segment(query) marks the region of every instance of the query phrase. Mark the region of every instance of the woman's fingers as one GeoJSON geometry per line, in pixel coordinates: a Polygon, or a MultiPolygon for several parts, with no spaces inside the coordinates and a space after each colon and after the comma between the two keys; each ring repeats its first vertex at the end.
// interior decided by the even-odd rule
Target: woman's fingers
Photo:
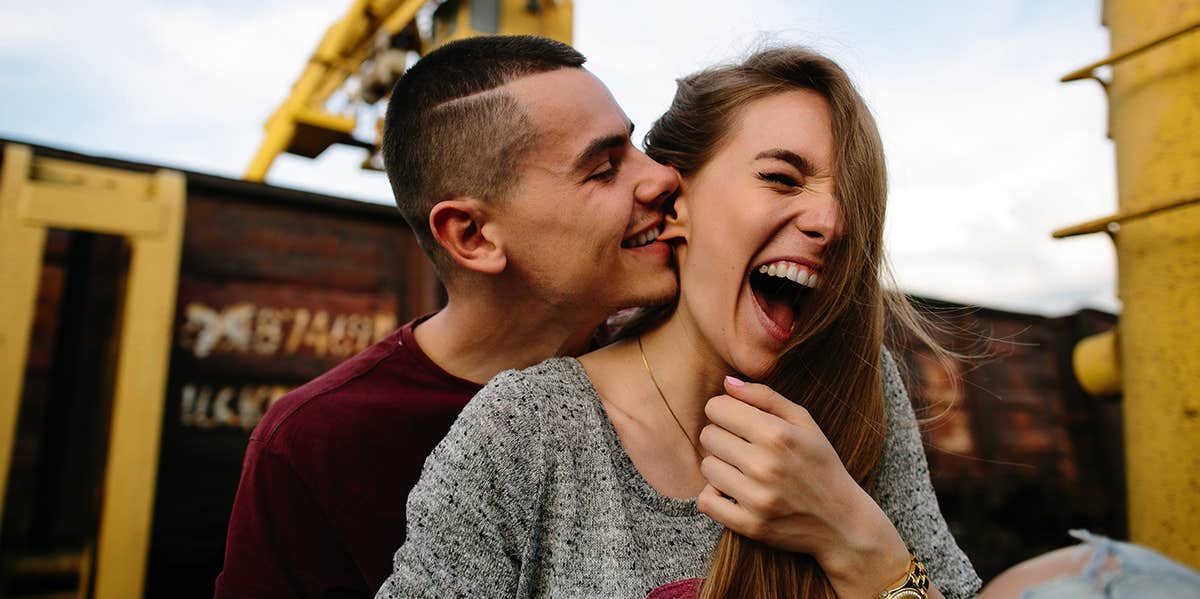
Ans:
{"type": "Polygon", "coordinates": [[[698,510],[722,525],[744,536],[758,540],[764,540],[770,530],[762,519],[753,515],[731,498],[725,497],[712,485],[706,485],[697,498],[697,506],[698,510]]]}
{"type": "Polygon", "coordinates": [[[702,429],[699,438],[701,446],[709,453],[740,469],[752,460],[761,457],[756,454],[762,453],[745,439],[716,424],[709,424],[702,429]]]}
{"type": "Polygon", "coordinates": [[[813,422],[806,409],[778,393],[766,385],[755,383],[749,383],[727,375],[724,380],[724,387],[728,395],[764,412],[771,414],[798,426],[804,426],[813,422]]]}
{"type": "Polygon", "coordinates": [[[780,435],[795,427],[819,430],[806,409],[792,402],[765,385],[754,383],[747,383],[727,376],[724,383],[727,394],[714,397],[706,404],[705,412],[710,421],[753,443],[773,442],[778,441],[780,435]]]}
{"type": "Polygon", "coordinates": [[[723,495],[735,500],[746,495],[753,484],[738,468],[713,455],[704,457],[700,465],[701,473],[707,481],[708,485],[714,487],[723,495]]]}
{"type": "Polygon", "coordinates": [[[720,395],[712,398],[705,404],[705,413],[710,422],[752,443],[760,437],[764,427],[771,426],[771,420],[779,420],[772,415],[729,395],[720,395]]]}

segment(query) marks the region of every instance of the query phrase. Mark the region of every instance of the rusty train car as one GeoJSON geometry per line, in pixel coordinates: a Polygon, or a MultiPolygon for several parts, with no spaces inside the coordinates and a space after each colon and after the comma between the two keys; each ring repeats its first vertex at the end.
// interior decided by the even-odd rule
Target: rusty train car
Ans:
{"type": "Polygon", "coordinates": [[[1016,562],[1074,542],[1066,534],[1070,528],[1085,528],[1119,538],[1127,538],[1120,396],[1092,397],[1079,386],[1072,371],[1072,350],[1078,339],[1111,329],[1117,321],[1115,315],[1088,309],[1056,319],[914,297],[919,308],[938,329],[936,336],[941,344],[968,357],[942,365],[930,352],[905,340],[896,342],[922,428],[931,475],[943,513],[956,537],[985,581],[1016,562]]]}
{"type": "MultiPolygon", "coordinates": [[[[174,330],[165,402],[146,588],[146,596],[177,596],[178,589],[193,589],[196,596],[209,596],[223,547],[223,536],[248,434],[273,400],[386,335],[407,318],[436,309],[443,299],[440,287],[400,214],[390,207],[195,173],[186,173],[187,203],[174,330]]],[[[129,253],[119,237],[54,229],[48,234],[2,528],[3,596],[17,596],[26,590],[72,588],[86,582],[94,549],[110,409],[108,398],[122,280],[129,253]]],[[[151,172],[160,167],[35,147],[35,155],[137,172],[151,172]]]]}
{"type": "MultiPolygon", "coordinates": [[[[412,234],[394,208],[186,171],[186,212],[144,592],[147,597],[208,597],[221,563],[225,531],[248,434],[275,398],[359,351],[410,318],[437,309],[445,297],[412,234]]],[[[942,342],[961,350],[984,344],[983,360],[957,363],[948,374],[919,349],[898,348],[924,419],[933,478],[951,527],[985,578],[1024,557],[1067,543],[1065,529],[1079,525],[1120,536],[1125,522],[1118,397],[1092,399],[1079,390],[1070,371],[1070,350],[1078,339],[1111,327],[1116,317],[1092,310],[1052,319],[921,299],[922,308],[943,324],[942,342]]],[[[112,365],[128,251],[119,237],[58,229],[47,238],[0,537],[0,596],[87,596],[93,568],[111,407],[112,365]]],[[[144,173],[161,167],[33,146],[37,156],[144,173]]]]}

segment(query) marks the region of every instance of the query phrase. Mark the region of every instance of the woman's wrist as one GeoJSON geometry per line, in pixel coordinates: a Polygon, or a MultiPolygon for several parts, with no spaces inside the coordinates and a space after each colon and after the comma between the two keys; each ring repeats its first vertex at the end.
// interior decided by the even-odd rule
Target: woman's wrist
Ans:
{"type": "Polygon", "coordinates": [[[842,542],[830,544],[830,550],[823,555],[814,555],[833,586],[839,597],[871,597],[907,573],[911,558],[909,550],[894,526],[874,501],[866,496],[869,506],[856,510],[845,521],[857,524],[843,532],[842,542]]]}

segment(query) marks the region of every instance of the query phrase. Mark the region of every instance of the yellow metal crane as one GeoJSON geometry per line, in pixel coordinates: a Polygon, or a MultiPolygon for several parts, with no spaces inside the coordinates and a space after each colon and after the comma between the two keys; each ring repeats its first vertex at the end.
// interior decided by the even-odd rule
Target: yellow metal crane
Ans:
{"type": "Polygon", "coordinates": [[[356,0],[343,18],[328,29],[283,103],[266,122],[264,138],[243,178],[261,182],[277,156],[283,152],[314,158],[337,142],[371,151],[363,167],[377,167],[378,127],[374,141],[357,138],[358,112],[387,98],[396,79],[403,73],[410,61],[449,41],[482,34],[534,34],[571,43],[573,5],[570,0],[356,0]],[[344,110],[331,111],[326,106],[335,95],[348,101],[344,110]]]}

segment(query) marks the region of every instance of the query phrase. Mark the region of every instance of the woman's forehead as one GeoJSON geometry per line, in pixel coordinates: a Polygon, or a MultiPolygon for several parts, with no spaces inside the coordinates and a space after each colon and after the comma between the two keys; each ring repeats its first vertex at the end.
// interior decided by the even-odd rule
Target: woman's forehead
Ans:
{"type": "Polygon", "coordinates": [[[719,154],[727,151],[743,162],[754,162],[762,160],[775,160],[788,163],[802,172],[828,171],[833,159],[833,135],[828,101],[821,94],[809,90],[797,89],[770,95],[752,101],[742,108],[730,125],[731,129],[719,154]]]}

